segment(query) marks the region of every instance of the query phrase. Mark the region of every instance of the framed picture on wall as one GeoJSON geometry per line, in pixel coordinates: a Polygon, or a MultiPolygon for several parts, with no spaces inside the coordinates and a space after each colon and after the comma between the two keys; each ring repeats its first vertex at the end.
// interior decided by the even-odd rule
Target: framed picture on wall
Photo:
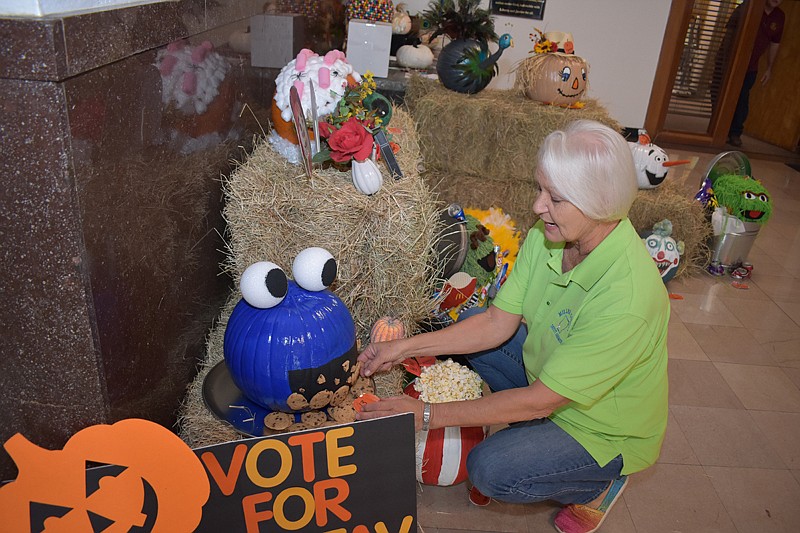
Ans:
{"type": "Polygon", "coordinates": [[[543,18],[546,0],[491,0],[490,5],[492,14],[524,18],[528,18],[538,20],[542,20],[543,18]]]}

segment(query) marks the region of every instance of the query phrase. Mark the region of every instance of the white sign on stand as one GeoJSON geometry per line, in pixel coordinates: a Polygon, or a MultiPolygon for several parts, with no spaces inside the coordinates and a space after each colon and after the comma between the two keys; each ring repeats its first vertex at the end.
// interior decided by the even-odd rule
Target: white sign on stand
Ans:
{"type": "Polygon", "coordinates": [[[392,30],[392,25],[384,22],[378,22],[356,19],[351,19],[348,26],[348,36],[346,54],[348,61],[356,71],[362,74],[370,70],[375,77],[384,78],[388,76],[388,72],[392,30]]]}

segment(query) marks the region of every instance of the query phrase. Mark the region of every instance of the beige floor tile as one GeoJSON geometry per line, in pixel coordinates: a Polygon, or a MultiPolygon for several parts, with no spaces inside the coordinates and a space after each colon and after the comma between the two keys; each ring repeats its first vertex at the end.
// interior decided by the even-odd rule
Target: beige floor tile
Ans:
{"type": "Polygon", "coordinates": [[[773,301],[764,301],[750,300],[744,301],[727,298],[721,298],[726,306],[742,325],[748,328],[754,329],[771,330],[781,330],[793,328],[797,326],[785,312],[773,301]]]}
{"type": "Polygon", "coordinates": [[[678,319],[673,320],[671,319],[668,325],[668,352],[669,358],[674,359],[700,360],[707,361],[710,360],[692,335],[686,325],[678,319]]]}
{"type": "Polygon", "coordinates": [[[671,411],[700,463],[705,466],[723,466],[765,468],[785,468],[783,461],[771,447],[769,443],[746,410],[682,406],[672,406],[671,411]]]}
{"type": "Polygon", "coordinates": [[[782,367],[783,372],[789,377],[796,386],[800,389],[800,368],[782,367]]]}
{"type": "Polygon", "coordinates": [[[673,359],[668,363],[669,385],[669,405],[674,406],[678,405],[689,406],[717,407],[743,409],[742,403],[729,386],[712,362],[700,361],[690,361],[673,359]]]}
{"type": "Polygon", "coordinates": [[[714,363],[722,376],[747,409],[795,412],[800,412],[800,391],[797,387],[780,368],[773,367],[724,363],[714,363]]]}
{"type": "Polygon", "coordinates": [[[800,432],[800,413],[789,413],[765,411],[751,411],[750,414],[772,447],[779,455],[787,467],[794,469],[800,469],[800,432]]]}
{"type": "Polygon", "coordinates": [[[553,520],[556,514],[563,506],[555,502],[540,502],[527,505],[526,524],[526,531],[533,532],[554,532],[553,520]]]}
{"type": "Polygon", "coordinates": [[[689,294],[708,294],[719,282],[719,278],[715,277],[703,272],[702,272],[671,280],[667,284],[668,292],[682,295],[689,294]]]}
{"type": "Polygon", "coordinates": [[[770,365],[777,365],[773,358],[767,353],[746,328],[736,327],[695,324],[687,324],[686,327],[708,358],[713,361],[730,362],[747,364],[770,365]]]}
{"type": "Polygon", "coordinates": [[[689,465],[678,465],[658,464],[641,473],[633,475],[624,496],[627,508],[631,516],[637,532],[655,533],[698,532],[738,533],[734,525],[702,467],[689,465]]]}
{"type": "Polygon", "coordinates": [[[705,469],[719,497],[738,530],[745,532],[796,533],[800,528],[800,506],[796,505],[800,497],[800,485],[789,471],[745,468],[715,467],[706,467],[705,469]]]}
{"type": "Polygon", "coordinates": [[[752,277],[752,283],[762,290],[767,296],[777,302],[796,302],[800,301],[800,281],[793,277],[789,277],[773,275],[767,275],[756,271],[754,266],[752,277]]]}
{"type": "Polygon", "coordinates": [[[776,304],[800,327],[800,298],[793,301],[776,301],[776,304]]]}
{"type": "Polygon", "coordinates": [[[694,453],[683,432],[670,411],[666,434],[662,447],[658,462],[662,464],[691,464],[698,465],[699,462],[694,453]]]}
{"type": "Polygon", "coordinates": [[[682,322],[690,323],[736,326],[742,326],[738,320],[725,305],[719,295],[724,289],[719,285],[715,285],[707,294],[685,294],[683,300],[672,300],[672,312],[677,313],[682,322]]]}
{"type": "Polygon", "coordinates": [[[793,278],[793,275],[785,269],[759,246],[757,238],[752,248],[748,258],[753,265],[752,277],[752,281],[768,295],[770,294],[760,283],[764,277],[776,277],[793,278]]]}
{"type": "Polygon", "coordinates": [[[748,328],[753,336],[779,365],[797,368],[800,368],[800,327],[795,326],[782,330],[766,329],[748,328]]]}
{"type": "Polygon", "coordinates": [[[494,501],[486,507],[476,507],[469,502],[465,483],[450,487],[418,486],[417,505],[418,521],[423,528],[428,527],[458,529],[470,529],[479,531],[518,532],[526,530],[527,505],[513,505],[494,501]]]}

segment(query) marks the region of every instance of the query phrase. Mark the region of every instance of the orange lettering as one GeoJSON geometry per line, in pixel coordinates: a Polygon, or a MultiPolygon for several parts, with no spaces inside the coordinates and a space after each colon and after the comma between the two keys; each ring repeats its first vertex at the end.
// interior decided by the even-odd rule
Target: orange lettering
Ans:
{"type": "Polygon", "coordinates": [[[269,491],[245,496],[242,500],[242,505],[246,528],[247,533],[260,533],[259,523],[269,520],[273,518],[273,513],[267,510],[261,511],[256,511],[256,505],[268,502],[272,499],[272,495],[269,491]]]}
{"type": "Polygon", "coordinates": [[[305,482],[312,482],[315,478],[315,474],[313,448],[314,443],[321,442],[325,439],[325,435],[321,432],[310,433],[293,436],[288,439],[288,443],[293,446],[299,445],[301,449],[301,460],[303,468],[303,474],[305,482]]]}
{"type": "Polygon", "coordinates": [[[320,481],[314,484],[313,488],[316,511],[316,524],[321,527],[326,525],[328,521],[328,511],[332,512],[341,520],[346,522],[351,519],[352,514],[340,505],[349,495],[349,486],[347,482],[340,478],[320,481]],[[337,490],[335,496],[329,500],[326,496],[326,490],[331,489],[337,490]]]}
{"type": "Polygon", "coordinates": [[[229,496],[234,492],[236,483],[247,451],[247,446],[244,444],[240,444],[235,447],[227,474],[224,472],[215,455],[211,452],[204,452],[201,456],[201,460],[220,489],[223,495],[229,496]]]}

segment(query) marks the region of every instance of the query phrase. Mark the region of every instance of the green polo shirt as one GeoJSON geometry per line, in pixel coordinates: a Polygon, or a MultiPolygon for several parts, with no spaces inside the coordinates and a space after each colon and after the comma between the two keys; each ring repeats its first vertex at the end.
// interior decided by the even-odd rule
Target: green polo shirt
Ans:
{"type": "Polygon", "coordinates": [[[551,414],[550,418],[580,443],[603,466],[621,453],[623,460],[623,475],[639,471],[655,463],[665,434],[668,412],[667,353],[668,295],[655,265],[629,220],[625,218],[585,259],[569,272],[562,273],[563,244],[546,241],[541,220],[530,230],[511,273],[492,304],[507,312],[522,315],[527,322],[528,334],[523,347],[523,359],[529,383],[539,379],[552,390],[573,401],[551,414]]]}

